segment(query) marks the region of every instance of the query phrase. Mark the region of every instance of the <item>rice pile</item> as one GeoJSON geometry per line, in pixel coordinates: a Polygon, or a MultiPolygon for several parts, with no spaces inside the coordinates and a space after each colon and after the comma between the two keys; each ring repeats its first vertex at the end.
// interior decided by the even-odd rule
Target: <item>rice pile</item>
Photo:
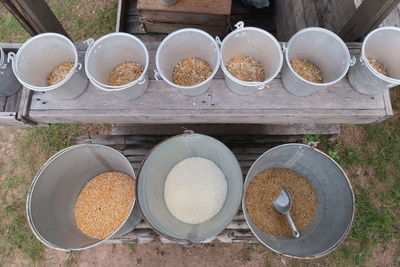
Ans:
{"type": "Polygon", "coordinates": [[[200,157],[193,157],[184,160],[175,165],[168,175],[165,182],[164,195],[166,205],[168,209],[174,217],[183,222],[190,224],[198,224],[210,219],[218,213],[222,207],[225,201],[227,193],[227,183],[224,174],[214,162],[200,157]]]}

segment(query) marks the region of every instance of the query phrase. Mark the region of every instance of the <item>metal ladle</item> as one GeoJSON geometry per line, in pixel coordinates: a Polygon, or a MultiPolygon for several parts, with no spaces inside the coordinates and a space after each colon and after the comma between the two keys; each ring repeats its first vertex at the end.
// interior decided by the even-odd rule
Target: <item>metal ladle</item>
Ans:
{"type": "Polygon", "coordinates": [[[290,211],[292,204],[292,200],[290,195],[287,190],[283,189],[282,189],[278,197],[273,203],[274,208],[279,212],[285,215],[286,215],[290,229],[291,227],[293,237],[298,238],[300,237],[300,234],[295,225],[295,224],[290,215],[290,211]]]}

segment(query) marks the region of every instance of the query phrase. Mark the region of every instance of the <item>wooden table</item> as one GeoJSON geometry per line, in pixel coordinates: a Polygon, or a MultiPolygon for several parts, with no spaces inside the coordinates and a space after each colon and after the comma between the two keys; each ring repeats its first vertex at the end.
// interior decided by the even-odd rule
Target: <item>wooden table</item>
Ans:
{"type": "MultiPolygon", "coordinates": [[[[121,99],[110,93],[102,91],[90,84],[85,92],[77,98],[72,100],[61,100],[52,97],[51,93],[44,93],[34,92],[29,103],[23,103],[25,112],[20,117],[39,123],[58,123],[71,122],[94,123],[178,124],[187,123],[223,123],[246,124],[333,124],[348,123],[355,124],[380,122],[393,114],[388,90],[374,96],[363,95],[355,91],[348,82],[347,78],[328,88],[306,97],[300,97],[290,94],[283,86],[280,75],[270,83],[270,87],[249,96],[238,96],[226,87],[222,72],[218,72],[209,90],[202,95],[193,97],[183,95],[176,89],[169,86],[163,81],[154,81],[153,72],[155,68],[154,56],[160,40],[160,36],[142,36],[149,51],[150,57],[149,71],[151,80],[148,88],[144,95],[134,100],[121,99]]],[[[348,45],[352,54],[356,54],[360,48],[360,43],[349,43],[348,45]]],[[[82,44],[76,44],[79,51],[80,60],[82,63],[86,47],[82,44]]]]}
{"type": "MultiPolygon", "coordinates": [[[[236,135],[218,134],[212,136],[218,139],[230,148],[237,158],[241,166],[244,178],[250,167],[259,156],[269,149],[280,144],[291,143],[305,143],[304,135],[282,135],[278,136],[272,135],[236,135]]],[[[118,150],[127,157],[134,169],[136,174],[141,163],[145,156],[155,145],[169,137],[162,135],[110,135],[108,136],[83,136],[75,138],[74,142],[77,144],[89,143],[105,145],[112,147],[118,150]]],[[[248,242],[246,243],[258,242],[252,233],[245,221],[243,213],[240,208],[238,213],[234,218],[232,222],[227,226],[223,232],[216,236],[202,242],[207,243],[217,240],[224,243],[241,242],[248,242]]],[[[175,242],[159,236],[143,219],[138,226],[131,232],[123,236],[114,238],[106,242],[111,243],[119,243],[123,242],[138,243],[147,243],[157,241],[165,243],[173,243],[175,242]]]]}

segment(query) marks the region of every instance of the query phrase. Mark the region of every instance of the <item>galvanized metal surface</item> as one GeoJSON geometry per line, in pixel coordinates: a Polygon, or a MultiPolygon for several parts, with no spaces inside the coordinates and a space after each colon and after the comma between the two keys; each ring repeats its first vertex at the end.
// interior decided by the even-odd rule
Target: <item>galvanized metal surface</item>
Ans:
{"type": "Polygon", "coordinates": [[[299,31],[291,37],[284,49],[285,55],[285,62],[282,71],[282,81],[286,89],[291,93],[298,96],[306,96],[333,85],[343,78],[347,72],[350,64],[355,64],[351,60],[349,51],[345,43],[337,35],[330,31],[322,28],[314,27],[310,27],[299,31]],[[303,78],[295,72],[290,63],[294,60],[306,60],[311,62],[317,66],[322,73],[323,77],[323,83],[318,84],[307,80],[303,78]]]}
{"type": "Polygon", "coordinates": [[[219,69],[220,63],[220,53],[219,48],[215,40],[206,32],[198,29],[190,28],[186,28],[184,29],[178,30],[168,35],[159,45],[155,57],[155,62],[157,70],[155,70],[155,78],[159,79],[160,76],[168,85],[179,89],[184,94],[190,96],[196,96],[205,93],[209,88],[214,77],[219,69]],[[174,67],[177,63],[186,58],[198,58],[202,59],[208,63],[212,70],[212,74],[203,82],[193,86],[181,86],[173,83],[172,75],[174,67]]]}
{"type": "Polygon", "coordinates": [[[349,81],[353,88],[361,93],[369,95],[376,95],[386,90],[395,86],[400,85],[400,66],[399,62],[400,54],[400,28],[396,27],[383,27],[375,30],[368,34],[362,45],[361,51],[358,57],[356,65],[350,68],[348,78],[349,76],[349,81]],[[388,71],[390,77],[385,76],[374,69],[369,62],[367,58],[371,58],[382,64],[388,71]]]}
{"type": "Polygon", "coordinates": [[[8,59],[12,61],[12,67],[15,75],[20,82],[24,86],[32,90],[40,92],[47,92],[48,94],[60,99],[72,99],[77,97],[84,92],[88,84],[88,80],[82,68],[82,64],[78,60],[78,53],[73,43],[63,35],[55,33],[45,33],[34,36],[23,44],[16,54],[12,53],[8,53],[8,59]],[[73,62],[74,66],[64,80],[52,86],[47,86],[47,80],[49,73],[59,65],[66,62],[73,62]]]}
{"type": "Polygon", "coordinates": [[[353,221],[355,208],[354,195],[352,188],[347,176],[341,167],[327,155],[320,151],[312,147],[301,144],[284,144],[271,149],[258,158],[251,167],[247,175],[244,186],[244,193],[254,177],[259,173],[265,170],[275,168],[287,168],[296,171],[310,182],[317,196],[317,212],[314,218],[308,226],[300,232],[300,238],[296,239],[290,237],[280,236],[275,236],[265,233],[255,225],[249,216],[246,209],[245,193],[242,200],[242,207],[246,221],[252,231],[259,241],[272,250],[280,254],[291,257],[300,258],[314,258],[323,256],[334,250],[346,237],[351,227],[353,221]]]}
{"type": "Polygon", "coordinates": [[[75,224],[74,211],[75,202],[83,186],[92,178],[102,173],[110,171],[118,171],[129,175],[135,179],[135,173],[129,161],[120,153],[116,150],[109,147],[95,144],[82,144],[80,145],[72,146],[60,151],[51,157],[41,168],[35,177],[28,193],[26,205],[27,215],[29,224],[35,236],[43,243],[52,248],[65,251],[83,250],[100,244],[104,242],[109,238],[119,236],[131,231],[141,220],[140,213],[136,205],[132,206],[131,210],[128,217],[120,227],[108,238],[102,240],[90,238],[82,233],[75,224]]]}
{"type": "Polygon", "coordinates": [[[140,39],[130,34],[124,33],[110,33],[95,41],[92,39],[85,41],[90,45],[85,56],[85,70],[88,77],[92,84],[98,88],[110,94],[113,94],[123,99],[133,99],[142,95],[148,87],[148,78],[149,56],[147,48],[140,39]],[[108,77],[112,70],[119,64],[124,63],[125,62],[133,62],[141,64],[143,66],[144,70],[139,78],[125,85],[117,86],[112,86],[108,84],[108,77]]]}

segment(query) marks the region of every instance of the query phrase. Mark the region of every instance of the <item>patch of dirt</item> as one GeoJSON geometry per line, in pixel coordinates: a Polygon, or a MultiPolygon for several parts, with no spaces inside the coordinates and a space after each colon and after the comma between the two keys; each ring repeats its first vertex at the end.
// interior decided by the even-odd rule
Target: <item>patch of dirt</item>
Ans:
{"type": "Polygon", "coordinates": [[[341,131],[339,137],[339,141],[344,145],[351,148],[355,149],[359,147],[359,145],[363,143],[363,140],[365,136],[364,131],[362,127],[357,125],[344,125],[341,127],[341,131]]]}
{"type": "Polygon", "coordinates": [[[371,168],[367,168],[357,165],[353,165],[350,170],[354,175],[356,177],[353,177],[352,182],[355,186],[360,186],[364,188],[365,188],[371,185],[375,182],[376,182],[376,176],[375,171],[371,168]]]}
{"type": "Polygon", "coordinates": [[[400,249],[400,245],[398,240],[391,240],[387,245],[383,245],[379,244],[377,247],[372,250],[372,255],[368,260],[366,264],[366,266],[400,266],[400,256],[395,254],[397,254],[399,249],[400,249]]]}

